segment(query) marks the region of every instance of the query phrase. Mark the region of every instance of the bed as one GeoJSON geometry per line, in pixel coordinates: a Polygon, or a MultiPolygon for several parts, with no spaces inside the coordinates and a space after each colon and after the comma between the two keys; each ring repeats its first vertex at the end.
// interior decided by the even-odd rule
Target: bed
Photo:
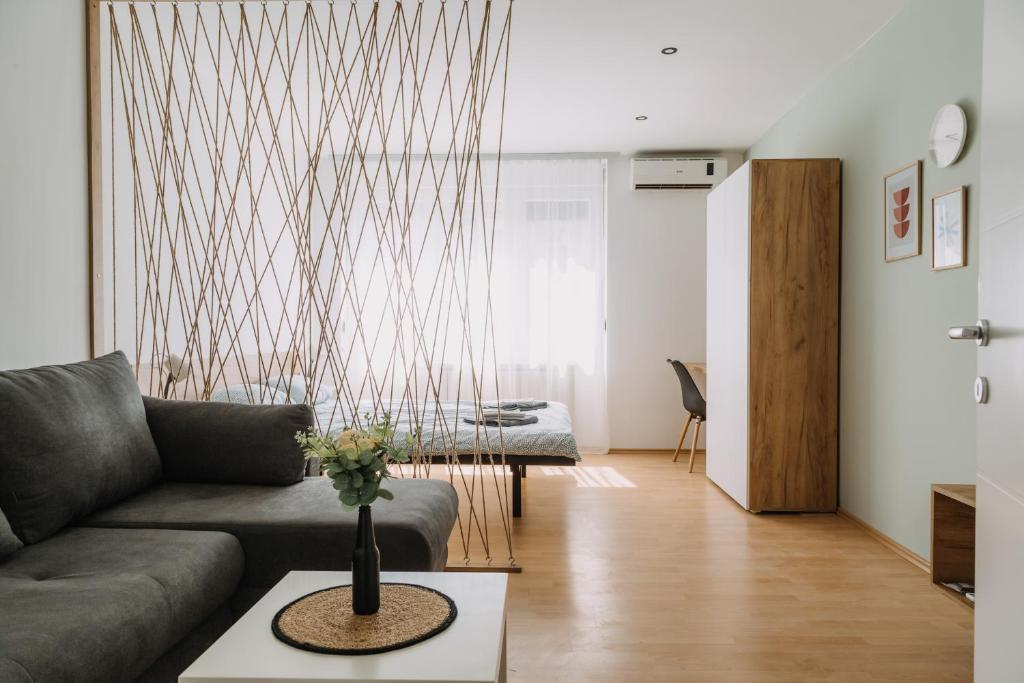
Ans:
{"type": "MultiPolygon", "coordinates": [[[[446,463],[453,453],[462,464],[474,464],[482,453],[484,464],[490,463],[488,454],[493,453],[497,461],[504,443],[505,463],[510,469],[512,480],[512,517],[522,517],[522,479],[526,478],[528,466],[574,466],[581,460],[567,406],[557,402],[548,402],[547,407],[528,411],[537,418],[537,423],[507,427],[480,426],[463,421],[476,415],[476,404],[471,401],[446,401],[419,403],[412,406],[407,402],[385,402],[361,401],[356,404],[355,414],[360,416],[389,413],[399,440],[414,432],[417,422],[422,422],[423,458],[438,464],[446,463]]],[[[304,386],[290,378],[287,387],[279,381],[276,389],[258,385],[233,385],[214,392],[211,400],[266,403],[311,402],[320,428],[330,434],[336,434],[355,421],[349,402],[339,400],[332,389],[320,390],[308,402],[304,386]]]]}
{"type": "MultiPolygon", "coordinates": [[[[527,466],[575,466],[581,459],[573,432],[570,414],[566,405],[549,401],[547,407],[529,411],[538,418],[537,423],[500,428],[466,423],[463,418],[472,418],[476,413],[475,403],[470,401],[441,401],[436,404],[417,404],[413,410],[407,403],[385,403],[377,407],[377,413],[390,412],[398,439],[414,432],[418,415],[422,421],[423,457],[434,463],[446,463],[452,452],[463,464],[472,464],[482,452],[484,464],[489,462],[488,454],[492,452],[497,460],[504,442],[505,462],[512,474],[512,515],[517,518],[522,516],[522,479],[527,477],[527,466]]],[[[353,421],[348,407],[337,401],[314,403],[319,426],[334,435],[353,421]]],[[[369,400],[358,403],[358,415],[374,413],[374,403],[369,400]]]]}

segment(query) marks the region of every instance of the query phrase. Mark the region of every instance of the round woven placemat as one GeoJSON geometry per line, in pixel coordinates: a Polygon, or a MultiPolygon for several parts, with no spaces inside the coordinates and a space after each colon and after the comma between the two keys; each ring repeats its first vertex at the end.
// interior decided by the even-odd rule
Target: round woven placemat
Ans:
{"type": "Polygon", "coordinates": [[[352,613],[352,585],[336,586],[311,593],[288,604],[275,615],[272,624],[273,633],[280,640],[294,647],[319,653],[353,655],[374,654],[403,648],[423,641],[445,630],[455,619],[457,612],[454,602],[447,596],[433,589],[413,584],[382,583],[380,587],[380,609],[375,615],[362,616],[352,613]]]}

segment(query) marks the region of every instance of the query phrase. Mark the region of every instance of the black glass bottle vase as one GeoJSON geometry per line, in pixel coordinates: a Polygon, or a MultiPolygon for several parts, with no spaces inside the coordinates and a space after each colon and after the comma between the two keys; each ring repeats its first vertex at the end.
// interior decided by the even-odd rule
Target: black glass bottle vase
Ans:
{"type": "Polygon", "coordinates": [[[352,557],[352,605],[354,613],[360,615],[371,615],[378,612],[380,604],[380,554],[376,545],[370,505],[359,506],[356,542],[352,557]]]}

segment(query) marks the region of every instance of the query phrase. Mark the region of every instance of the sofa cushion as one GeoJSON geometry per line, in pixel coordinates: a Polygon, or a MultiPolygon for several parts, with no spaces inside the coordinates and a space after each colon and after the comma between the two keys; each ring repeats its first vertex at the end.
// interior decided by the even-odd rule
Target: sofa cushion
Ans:
{"type": "Polygon", "coordinates": [[[26,544],[41,541],[76,519],[140,491],[161,479],[160,459],[147,424],[141,395],[128,361],[120,351],[97,359],[68,365],[0,372],[0,503],[14,531],[26,544]]]}
{"type": "Polygon", "coordinates": [[[24,546],[22,542],[13,532],[6,517],[0,509],[0,561],[24,546]]]}
{"type": "Polygon", "coordinates": [[[59,681],[72,683],[132,681],[225,604],[235,588],[242,571],[243,556],[237,540],[227,534],[184,531],[71,528],[41,543],[26,547],[0,567],[0,678],[4,671],[23,671],[29,681],[59,681]]]}
{"type": "Polygon", "coordinates": [[[302,480],[305,470],[305,461],[301,448],[295,440],[296,433],[307,429],[315,423],[311,407],[304,405],[257,405],[169,400],[145,397],[144,402],[148,423],[162,461],[165,479],[170,481],[215,483],[280,485],[293,484],[302,480]]]}
{"type": "MultiPolygon", "coordinates": [[[[329,479],[313,476],[296,485],[281,487],[165,483],[80,522],[92,526],[221,530],[236,535],[247,556],[243,585],[271,587],[290,570],[350,570],[352,549],[355,539],[357,513],[343,511],[329,479]]],[[[418,479],[389,480],[388,488],[394,493],[394,501],[377,500],[373,506],[376,537],[384,570],[441,571],[446,563],[448,539],[456,520],[458,501],[453,487],[445,481],[418,479]]]]}

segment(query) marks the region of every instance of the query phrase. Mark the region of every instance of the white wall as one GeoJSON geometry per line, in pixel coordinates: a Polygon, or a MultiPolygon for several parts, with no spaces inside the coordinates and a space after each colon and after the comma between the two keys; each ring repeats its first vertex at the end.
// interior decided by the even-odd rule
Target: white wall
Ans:
{"type": "Polygon", "coordinates": [[[0,232],[0,369],[82,360],[89,355],[88,232],[85,13],[83,0],[4,0],[0,5],[0,232]]]}
{"type": "MultiPolygon", "coordinates": [[[[612,448],[675,448],[684,417],[678,380],[665,360],[670,357],[686,361],[705,360],[706,222],[706,191],[675,190],[653,191],[631,191],[629,156],[608,159],[607,354],[610,442],[612,448]]],[[[730,172],[742,163],[741,153],[727,154],[730,172]]]]}

